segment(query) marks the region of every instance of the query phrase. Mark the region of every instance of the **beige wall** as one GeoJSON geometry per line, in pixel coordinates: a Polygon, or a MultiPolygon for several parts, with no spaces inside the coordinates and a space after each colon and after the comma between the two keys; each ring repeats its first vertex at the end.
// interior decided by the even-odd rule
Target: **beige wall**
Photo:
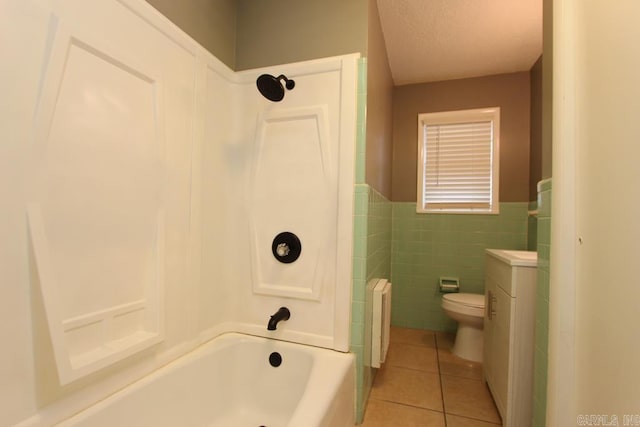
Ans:
{"type": "Polygon", "coordinates": [[[531,90],[530,135],[530,167],[529,190],[529,200],[534,202],[537,198],[537,184],[542,178],[542,130],[543,126],[542,121],[543,106],[542,79],[542,55],[536,62],[530,71],[531,90]]]}
{"type": "Polygon", "coordinates": [[[391,169],[393,129],[392,110],[393,83],[378,13],[377,2],[373,0],[369,0],[369,21],[367,69],[367,111],[366,142],[367,146],[366,157],[366,183],[375,189],[388,199],[391,199],[391,169]]]}
{"type": "Polygon", "coordinates": [[[236,0],[145,0],[223,62],[231,69],[235,69],[236,35],[236,0]]]}
{"type": "Polygon", "coordinates": [[[366,53],[367,35],[367,0],[325,0],[321,1],[301,0],[238,0],[236,60],[236,69],[240,70],[287,63],[357,52],[366,53]]]}
{"type": "Polygon", "coordinates": [[[520,202],[529,200],[529,164],[530,82],[529,71],[491,76],[396,87],[393,96],[393,126],[392,201],[416,201],[417,159],[417,115],[421,113],[497,106],[501,108],[500,159],[500,202],[520,202]]]}

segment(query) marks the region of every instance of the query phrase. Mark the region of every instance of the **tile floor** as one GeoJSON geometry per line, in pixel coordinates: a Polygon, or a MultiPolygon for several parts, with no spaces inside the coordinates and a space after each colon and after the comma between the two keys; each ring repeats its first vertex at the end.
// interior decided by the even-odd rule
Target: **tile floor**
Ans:
{"type": "Polygon", "coordinates": [[[454,427],[493,427],[501,425],[501,420],[489,391],[482,378],[482,365],[458,358],[451,353],[454,335],[440,332],[392,327],[391,332],[389,352],[385,364],[377,373],[370,395],[362,427],[409,427],[413,426],[454,427]]]}

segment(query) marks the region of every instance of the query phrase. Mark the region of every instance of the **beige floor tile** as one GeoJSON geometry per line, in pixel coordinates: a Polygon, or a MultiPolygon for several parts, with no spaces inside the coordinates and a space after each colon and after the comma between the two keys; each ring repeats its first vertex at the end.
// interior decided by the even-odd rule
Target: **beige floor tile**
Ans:
{"type": "Polygon", "coordinates": [[[378,372],[373,385],[363,427],[424,426],[445,426],[445,417],[447,427],[498,427],[501,421],[488,389],[482,379],[482,364],[464,360],[451,353],[456,334],[415,329],[391,327],[391,343],[387,360],[382,368],[378,372]],[[442,414],[443,409],[447,415],[442,414]]]}
{"type": "Polygon", "coordinates": [[[442,387],[445,412],[448,414],[458,415],[494,423],[501,423],[500,418],[487,386],[483,381],[473,380],[454,376],[442,375],[442,387]]]}
{"type": "Polygon", "coordinates": [[[500,426],[500,424],[496,424],[464,417],[447,414],[446,419],[447,427],[493,427],[500,426]]]}
{"type": "Polygon", "coordinates": [[[362,427],[422,427],[426,426],[433,427],[445,427],[444,413],[388,402],[373,399],[369,399],[362,427]]]}
{"type": "Polygon", "coordinates": [[[417,345],[400,343],[395,343],[390,346],[385,364],[389,366],[400,367],[419,370],[436,373],[439,372],[438,364],[437,349],[421,345],[417,345]]]}
{"type": "Polygon", "coordinates": [[[479,380],[483,380],[483,371],[482,364],[480,363],[469,361],[458,357],[449,351],[443,350],[438,350],[438,358],[440,373],[443,375],[457,376],[470,379],[479,380]]]}
{"type": "Polygon", "coordinates": [[[438,349],[441,350],[451,350],[453,346],[455,339],[455,334],[446,332],[436,332],[434,333],[438,349]]]}
{"type": "Polygon", "coordinates": [[[482,364],[472,362],[459,358],[451,353],[445,354],[439,352],[439,367],[441,374],[445,375],[456,376],[479,381],[483,379],[482,364]]]}
{"type": "Polygon", "coordinates": [[[436,332],[436,338],[438,353],[439,368],[441,374],[446,375],[458,376],[471,379],[479,380],[483,380],[482,368],[482,364],[466,360],[458,357],[451,352],[455,336],[454,334],[436,332]]]}
{"type": "Polygon", "coordinates": [[[390,333],[390,343],[401,343],[417,345],[423,345],[428,347],[435,348],[435,333],[431,331],[418,329],[402,328],[392,326],[390,333]]]}
{"type": "Polygon", "coordinates": [[[377,373],[371,392],[370,398],[388,401],[440,411],[443,411],[440,383],[440,379],[438,374],[415,370],[390,366],[386,366],[377,373]]]}

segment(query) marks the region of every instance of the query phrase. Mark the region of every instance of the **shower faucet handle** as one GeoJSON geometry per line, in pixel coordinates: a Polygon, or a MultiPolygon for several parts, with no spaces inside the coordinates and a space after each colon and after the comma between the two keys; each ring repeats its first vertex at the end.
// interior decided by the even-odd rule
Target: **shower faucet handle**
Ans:
{"type": "Polygon", "coordinates": [[[276,252],[278,256],[283,257],[287,256],[290,252],[290,248],[288,244],[286,243],[279,243],[276,248],[276,252]]]}
{"type": "Polygon", "coordinates": [[[302,245],[299,238],[294,234],[290,232],[281,232],[273,239],[271,248],[273,255],[277,261],[286,264],[295,262],[301,254],[302,249],[302,245]]]}

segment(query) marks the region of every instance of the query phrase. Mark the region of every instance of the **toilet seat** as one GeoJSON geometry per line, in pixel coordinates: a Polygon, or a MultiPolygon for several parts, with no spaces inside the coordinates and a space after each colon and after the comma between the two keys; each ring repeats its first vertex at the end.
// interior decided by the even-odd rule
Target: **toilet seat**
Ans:
{"type": "Polygon", "coordinates": [[[464,293],[453,293],[449,294],[444,294],[442,301],[442,308],[450,311],[464,315],[483,318],[484,314],[485,302],[484,295],[480,294],[464,293]]]}
{"type": "Polygon", "coordinates": [[[485,308],[485,300],[484,295],[480,294],[466,293],[451,293],[443,295],[443,299],[448,301],[454,303],[469,307],[480,308],[485,308]]]}

